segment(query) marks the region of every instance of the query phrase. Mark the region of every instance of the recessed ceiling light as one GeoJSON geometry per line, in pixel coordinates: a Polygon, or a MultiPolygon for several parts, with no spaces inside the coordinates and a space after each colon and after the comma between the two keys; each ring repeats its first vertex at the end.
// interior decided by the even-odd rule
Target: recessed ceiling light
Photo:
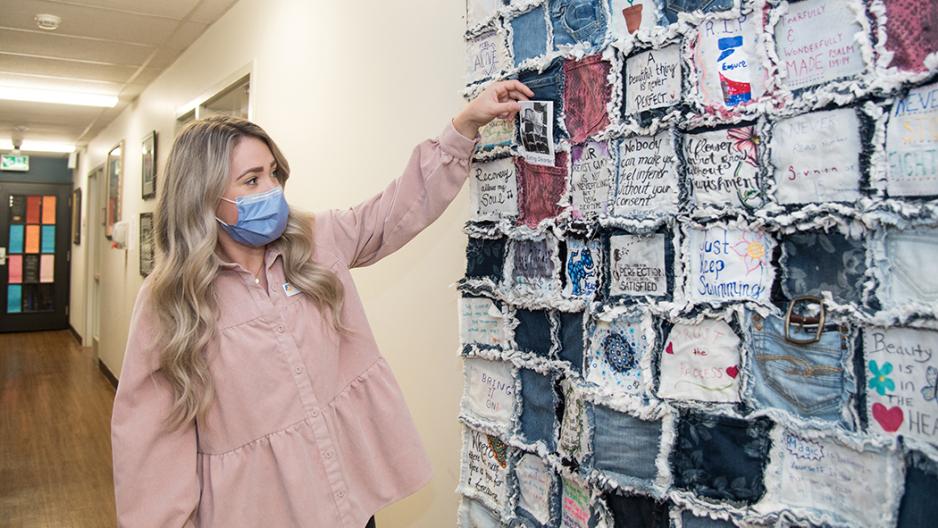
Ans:
{"type": "Polygon", "coordinates": [[[46,103],[103,107],[114,107],[118,101],[118,96],[110,95],[47,89],[6,86],[0,86],[0,100],[10,100],[46,103]]]}
{"type": "Polygon", "coordinates": [[[33,18],[36,24],[41,30],[53,31],[57,29],[61,22],[61,18],[52,14],[38,14],[33,18]]]}

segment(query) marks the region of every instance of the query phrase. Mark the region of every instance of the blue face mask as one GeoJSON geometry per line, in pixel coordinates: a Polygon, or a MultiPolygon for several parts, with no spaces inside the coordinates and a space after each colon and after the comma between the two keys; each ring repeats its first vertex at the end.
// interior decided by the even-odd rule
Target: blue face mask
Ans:
{"type": "Polygon", "coordinates": [[[222,228],[235,240],[245,245],[256,247],[264,246],[280,237],[285,229],[288,222],[289,208],[284,196],[282,187],[278,186],[268,191],[251,195],[238,197],[236,201],[222,197],[221,199],[237,204],[238,218],[236,225],[227,224],[216,216],[216,220],[222,224],[222,228]]]}

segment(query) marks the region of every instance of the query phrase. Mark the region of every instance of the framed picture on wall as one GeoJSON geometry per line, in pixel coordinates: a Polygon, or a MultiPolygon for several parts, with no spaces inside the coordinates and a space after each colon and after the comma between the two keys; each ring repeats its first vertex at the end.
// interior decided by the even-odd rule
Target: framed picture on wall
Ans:
{"type": "Polygon", "coordinates": [[[108,239],[111,239],[113,227],[114,223],[121,220],[121,197],[123,166],[123,153],[124,140],[122,140],[108,152],[106,164],[106,169],[107,189],[105,235],[108,239]]]}
{"type": "Polygon", "coordinates": [[[157,134],[154,129],[142,142],[142,198],[146,199],[154,197],[156,193],[156,160],[157,134]]]}
{"type": "Polygon", "coordinates": [[[139,270],[141,275],[145,277],[153,271],[154,262],[153,219],[153,214],[148,212],[139,214],[139,239],[140,243],[139,262],[139,270]]]}
{"type": "Polygon", "coordinates": [[[72,243],[75,245],[80,245],[81,225],[81,206],[82,192],[80,187],[73,190],[71,202],[71,229],[72,243]]]}

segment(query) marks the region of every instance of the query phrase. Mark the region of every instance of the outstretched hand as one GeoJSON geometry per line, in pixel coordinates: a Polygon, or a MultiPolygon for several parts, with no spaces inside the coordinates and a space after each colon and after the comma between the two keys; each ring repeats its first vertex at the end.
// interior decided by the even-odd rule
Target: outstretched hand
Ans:
{"type": "Polygon", "coordinates": [[[493,83],[467,105],[453,120],[453,125],[459,133],[469,138],[476,138],[479,129],[497,117],[504,119],[512,118],[520,109],[519,101],[527,100],[534,96],[534,92],[518,80],[507,80],[493,83]]]}

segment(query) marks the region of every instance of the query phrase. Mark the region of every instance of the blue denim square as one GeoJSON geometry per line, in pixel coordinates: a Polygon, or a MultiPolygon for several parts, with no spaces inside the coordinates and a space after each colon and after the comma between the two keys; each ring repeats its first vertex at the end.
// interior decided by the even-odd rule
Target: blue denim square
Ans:
{"type": "Polygon", "coordinates": [[[584,343],[584,337],[583,320],[584,312],[558,312],[560,328],[560,337],[561,347],[559,353],[559,359],[570,362],[574,372],[582,373],[584,343]]]}
{"type": "Polygon", "coordinates": [[[919,452],[913,451],[906,456],[907,464],[905,483],[905,491],[900,503],[897,528],[915,528],[933,525],[938,517],[938,503],[935,499],[935,492],[938,488],[938,464],[919,452]]]}
{"type": "MultiPolygon", "coordinates": [[[[554,110],[554,141],[558,142],[561,138],[566,138],[566,132],[562,124],[563,106],[563,59],[555,59],[543,72],[539,73],[535,70],[530,70],[519,73],[518,79],[535,93],[531,100],[544,101],[552,101],[554,110]]],[[[520,135],[520,127],[516,127],[519,133],[520,135]]],[[[520,136],[516,139],[520,143],[520,136]]]]}
{"type": "MultiPolygon", "coordinates": [[[[757,408],[778,408],[800,418],[822,420],[839,423],[843,421],[842,410],[849,396],[845,383],[844,361],[849,352],[848,337],[842,334],[837,326],[826,328],[821,334],[819,342],[808,344],[796,344],[785,340],[784,319],[774,316],[763,318],[759,314],[750,313],[751,357],[751,382],[753,403],[757,408]]],[[[789,330],[795,339],[804,339],[815,336],[815,330],[807,331],[792,325],[789,330]]]]}
{"type": "Polygon", "coordinates": [[[610,494],[605,497],[614,520],[613,525],[617,528],[668,528],[670,524],[669,510],[668,503],[658,501],[650,497],[636,495],[632,496],[625,496],[617,494],[610,494]]]}
{"type": "Polygon", "coordinates": [[[866,269],[866,249],[863,241],[848,238],[840,233],[819,231],[790,234],[782,239],[782,291],[789,299],[804,295],[819,295],[823,292],[830,292],[835,302],[860,304],[862,300],[862,291],[866,269]]]}
{"type": "Polygon", "coordinates": [[[548,311],[542,310],[530,310],[519,308],[514,312],[519,324],[515,329],[515,343],[520,350],[534,353],[547,359],[550,355],[552,342],[551,337],[551,324],[548,311]]]}
{"type": "Polygon", "coordinates": [[[683,12],[688,13],[693,12],[698,10],[706,13],[729,10],[733,7],[733,0],[663,0],[663,14],[669,23],[673,23],[677,22],[679,13],[683,12]]]}
{"type": "Polygon", "coordinates": [[[553,451],[555,447],[555,430],[557,419],[556,415],[557,399],[552,378],[529,369],[520,369],[520,376],[522,387],[522,410],[520,418],[521,436],[527,443],[544,442],[548,450],[553,451]]]}
{"type": "Polygon", "coordinates": [[[631,486],[646,487],[652,484],[657,475],[656,459],[659,451],[662,425],[659,420],[644,420],[598,405],[592,405],[593,424],[592,455],[592,466],[596,469],[602,471],[621,484],[631,486]]]}
{"type": "Polygon", "coordinates": [[[746,420],[717,415],[711,415],[689,411],[682,411],[677,426],[677,437],[670,456],[674,487],[693,492],[702,497],[738,504],[751,504],[756,502],[765,494],[764,479],[764,469],[771,444],[768,433],[773,422],[764,417],[746,420]]]}
{"type": "Polygon", "coordinates": [[[587,43],[592,47],[600,45],[605,37],[607,22],[605,11],[601,2],[593,0],[549,0],[550,17],[553,29],[554,46],[556,50],[560,45],[574,45],[581,42],[587,43]]]}
{"type": "Polygon", "coordinates": [[[478,279],[488,278],[497,283],[501,282],[503,273],[506,245],[506,237],[494,239],[469,238],[467,246],[467,269],[466,274],[467,278],[478,279]]]}
{"type": "Polygon", "coordinates": [[[517,67],[526,60],[543,55],[547,52],[548,38],[547,26],[544,7],[541,6],[520,15],[511,21],[513,49],[514,53],[514,63],[517,67]]]}

